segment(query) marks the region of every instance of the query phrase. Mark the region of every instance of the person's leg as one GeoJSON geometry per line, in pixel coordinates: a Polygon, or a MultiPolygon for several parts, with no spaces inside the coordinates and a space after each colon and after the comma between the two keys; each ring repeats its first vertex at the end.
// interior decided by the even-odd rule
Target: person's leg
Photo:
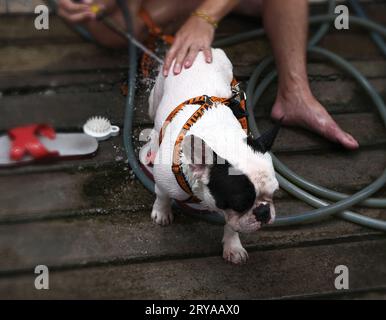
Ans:
{"type": "Polygon", "coordinates": [[[308,24],[308,0],[294,0],[290,1],[274,0],[263,0],[262,7],[262,11],[264,26],[270,39],[273,50],[278,71],[279,83],[277,98],[273,107],[271,115],[275,120],[283,119],[283,124],[301,126],[316,132],[321,135],[330,140],[341,144],[348,149],[354,149],[358,147],[356,140],[349,134],[343,131],[330,116],[325,109],[315,98],[311,92],[307,76],[306,63],[306,48],[308,24]]]}
{"type": "Polygon", "coordinates": [[[259,17],[261,16],[262,6],[262,1],[264,0],[240,0],[237,6],[235,7],[234,12],[240,15],[255,17],[259,17]]]}

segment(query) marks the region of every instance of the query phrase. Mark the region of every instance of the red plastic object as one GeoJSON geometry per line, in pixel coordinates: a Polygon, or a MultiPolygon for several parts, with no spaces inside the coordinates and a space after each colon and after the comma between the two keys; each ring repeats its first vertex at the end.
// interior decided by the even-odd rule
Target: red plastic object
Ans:
{"type": "Polygon", "coordinates": [[[55,130],[48,125],[44,124],[34,124],[25,126],[13,128],[7,132],[12,142],[10,150],[10,158],[13,160],[18,161],[22,159],[25,155],[29,154],[35,159],[39,159],[51,157],[55,157],[60,154],[56,151],[51,151],[47,150],[45,146],[39,141],[38,135],[46,137],[50,139],[54,139],[56,135],[55,130]]]}

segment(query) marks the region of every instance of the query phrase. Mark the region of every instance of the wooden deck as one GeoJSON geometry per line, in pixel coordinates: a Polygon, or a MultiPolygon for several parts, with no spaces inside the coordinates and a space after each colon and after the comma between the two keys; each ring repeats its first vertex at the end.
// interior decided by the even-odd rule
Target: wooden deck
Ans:
{"type": "MultiPolygon", "coordinates": [[[[378,232],[332,218],[320,223],[289,228],[263,230],[257,234],[242,237],[251,257],[247,265],[237,267],[225,264],[221,257],[222,228],[177,212],[175,224],[164,229],[151,223],[150,212],[153,198],[132,175],[127,165],[120,136],[102,143],[95,158],[0,170],[0,298],[127,298],[230,299],[331,297],[336,298],[386,298],[386,236],[378,232]],[[50,268],[50,290],[35,290],[34,285],[34,267],[40,263],[50,268]],[[350,290],[337,291],[334,287],[334,267],[341,264],[348,266],[350,273],[350,290]]],[[[55,17],[51,17],[51,28],[48,32],[34,30],[32,16],[27,14],[0,15],[0,134],[12,126],[33,122],[49,122],[59,131],[79,131],[86,119],[93,115],[106,115],[115,124],[122,125],[125,102],[119,91],[119,86],[126,73],[127,63],[126,51],[110,51],[85,42],[55,17]]],[[[360,88],[344,74],[320,61],[309,63],[309,73],[313,91],[342,127],[354,135],[362,145],[358,152],[347,152],[306,131],[286,128],[280,134],[274,151],[285,164],[310,180],[332,189],[352,193],[373,181],[386,166],[386,131],[368,98],[360,88]]],[[[386,62],[366,34],[354,29],[349,32],[331,32],[321,44],[347,58],[364,74],[386,99],[386,62]]],[[[226,49],[234,65],[236,78],[246,81],[254,66],[270,49],[265,39],[226,49]]],[[[311,209],[281,190],[276,197],[278,215],[288,215],[311,209]]],[[[141,84],[138,93],[135,123],[137,130],[152,126],[146,115],[148,88],[141,84]]],[[[231,16],[220,28],[219,36],[252,28],[255,22],[231,16]]],[[[269,111],[274,98],[274,85],[262,100],[257,116],[262,127],[269,126],[269,111]]],[[[364,4],[368,14],[378,22],[386,24],[386,4],[380,0],[364,4]]],[[[386,219],[386,210],[357,209],[372,217],[386,219]]],[[[386,196],[385,187],[378,196],[386,196]]]]}

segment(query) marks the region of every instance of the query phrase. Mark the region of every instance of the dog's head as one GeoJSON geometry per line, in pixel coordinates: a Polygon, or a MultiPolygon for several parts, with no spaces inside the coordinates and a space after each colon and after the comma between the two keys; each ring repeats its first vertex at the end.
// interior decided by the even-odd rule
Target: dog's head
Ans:
{"type": "Polygon", "coordinates": [[[257,231],[262,225],[273,223],[275,216],[275,211],[273,200],[274,193],[279,187],[274,170],[271,157],[269,153],[279,129],[279,124],[256,139],[249,137],[243,141],[244,145],[239,148],[235,146],[235,150],[245,150],[231,160],[219,158],[201,139],[194,137],[194,152],[192,152],[192,140],[183,142],[183,153],[185,157],[190,159],[189,168],[184,169],[194,194],[211,210],[223,213],[226,221],[234,231],[246,233],[257,231]],[[206,163],[201,163],[204,153],[206,163]],[[212,154],[211,162],[207,160],[210,154],[212,154]]]}

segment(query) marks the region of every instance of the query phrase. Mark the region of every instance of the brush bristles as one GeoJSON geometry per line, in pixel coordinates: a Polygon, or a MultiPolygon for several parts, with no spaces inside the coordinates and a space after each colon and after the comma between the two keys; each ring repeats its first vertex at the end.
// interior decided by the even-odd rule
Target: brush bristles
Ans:
{"type": "Polygon", "coordinates": [[[88,120],[85,125],[88,130],[92,132],[99,133],[97,134],[109,133],[111,128],[111,124],[109,120],[106,118],[98,116],[94,117],[93,117],[88,120]]]}

